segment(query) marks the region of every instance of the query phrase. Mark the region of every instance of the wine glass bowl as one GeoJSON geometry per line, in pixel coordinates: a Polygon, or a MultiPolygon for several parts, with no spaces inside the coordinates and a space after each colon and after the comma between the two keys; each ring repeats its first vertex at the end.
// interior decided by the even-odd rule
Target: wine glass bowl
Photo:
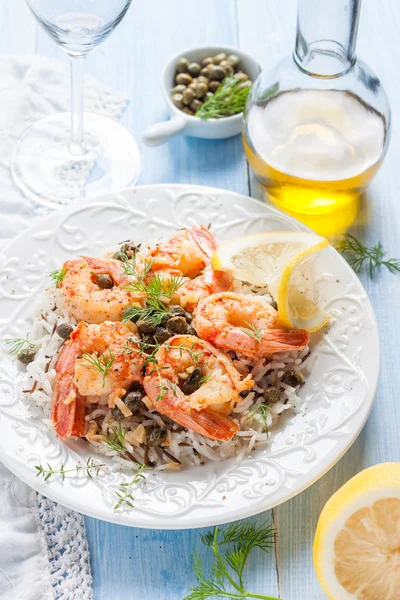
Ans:
{"type": "Polygon", "coordinates": [[[84,113],[84,65],[87,54],[105,40],[121,21],[129,8],[132,0],[26,0],[31,12],[46,32],[70,56],[71,72],[71,112],[52,115],[34,124],[23,136],[15,148],[11,169],[14,180],[27,196],[45,205],[67,204],[80,197],[94,195],[121,190],[136,182],[140,173],[140,154],[136,141],[127,129],[112,119],[95,113],[84,113]]]}

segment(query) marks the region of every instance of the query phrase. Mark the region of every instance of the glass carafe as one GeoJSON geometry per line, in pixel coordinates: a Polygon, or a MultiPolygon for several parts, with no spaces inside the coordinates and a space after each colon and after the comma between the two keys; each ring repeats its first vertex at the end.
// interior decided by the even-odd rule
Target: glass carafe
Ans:
{"type": "Polygon", "coordinates": [[[355,58],[355,49],[361,0],[298,0],[298,14],[296,44],[293,56],[287,57],[272,70],[263,72],[255,82],[249,96],[245,113],[244,144],[247,157],[256,176],[274,203],[325,235],[344,231],[354,219],[359,197],[379,169],[389,144],[391,124],[388,100],[379,80],[364,63],[355,58]]]}

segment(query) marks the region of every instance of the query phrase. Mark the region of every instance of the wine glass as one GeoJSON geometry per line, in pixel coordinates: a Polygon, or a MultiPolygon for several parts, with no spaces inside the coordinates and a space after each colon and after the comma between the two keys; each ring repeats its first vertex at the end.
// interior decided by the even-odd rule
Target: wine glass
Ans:
{"type": "Polygon", "coordinates": [[[71,112],[54,114],[35,123],[23,136],[16,148],[12,163],[12,174],[17,185],[30,197],[45,205],[67,204],[79,197],[120,190],[136,182],[140,172],[140,154],[136,141],[127,129],[112,119],[93,113],[84,112],[84,65],[87,54],[106,39],[120,22],[129,8],[132,0],[26,0],[31,11],[42,27],[70,57],[71,71],[71,112]]]}

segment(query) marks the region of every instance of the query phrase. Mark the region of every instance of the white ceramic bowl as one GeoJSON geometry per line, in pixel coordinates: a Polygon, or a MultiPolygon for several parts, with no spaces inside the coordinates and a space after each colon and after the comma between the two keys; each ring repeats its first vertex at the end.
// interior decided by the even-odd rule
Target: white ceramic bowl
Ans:
{"type": "Polygon", "coordinates": [[[229,117],[218,119],[203,120],[197,117],[188,115],[174,105],[171,98],[171,90],[175,84],[174,80],[177,59],[186,56],[190,61],[199,62],[206,56],[213,56],[221,52],[229,54],[235,54],[240,57],[240,68],[249,75],[250,79],[254,81],[261,71],[260,65],[249,55],[236,48],[232,48],[224,46],[206,46],[185,51],[172,58],[164,70],[161,82],[163,94],[168,107],[171,120],[155,124],[146,129],[143,135],[143,140],[147,145],[152,146],[163,144],[171,137],[181,133],[190,136],[209,139],[220,139],[229,137],[239,134],[242,128],[242,113],[229,117]]]}

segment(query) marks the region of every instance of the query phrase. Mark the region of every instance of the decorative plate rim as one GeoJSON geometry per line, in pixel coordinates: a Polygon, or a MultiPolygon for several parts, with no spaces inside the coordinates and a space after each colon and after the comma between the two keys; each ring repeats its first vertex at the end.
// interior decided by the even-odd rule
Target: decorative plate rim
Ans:
{"type": "MultiPolygon", "coordinates": [[[[254,498],[249,494],[249,504],[236,508],[227,502],[222,510],[213,510],[216,505],[211,503],[203,516],[195,515],[196,503],[190,519],[179,520],[179,514],[159,515],[152,518],[140,507],[128,512],[115,513],[105,505],[93,506],[85,502],[86,493],[67,495],[68,486],[46,484],[42,479],[36,478],[34,470],[5,450],[2,440],[0,445],[2,462],[19,478],[37,491],[66,506],[89,516],[124,525],[156,529],[181,529],[211,526],[254,515],[276,506],[293,497],[317,481],[343,456],[358,436],[371,411],[379,379],[380,363],[380,350],[378,328],[374,311],[363,286],[343,257],[331,247],[328,251],[331,263],[338,265],[338,270],[345,273],[359,295],[359,302],[363,302],[364,314],[368,316],[374,351],[374,368],[368,369],[365,374],[356,367],[353,375],[354,381],[366,380],[365,396],[355,412],[343,417],[345,424],[352,416],[354,421],[349,431],[344,431],[342,440],[332,445],[319,461],[314,473],[307,471],[297,477],[296,482],[277,498],[257,492],[257,478],[266,478],[269,467],[261,464],[271,462],[271,454],[266,449],[264,457],[259,453],[260,470],[253,475],[256,494],[254,498]]],[[[135,195],[158,193],[175,194],[178,199],[189,194],[200,197],[216,196],[220,202],[226,195],[228,200],[240,200],[243,206],[253,208],[259,219],[271,217],[297,230],[310,231],[307,227],[288,216],[254,198],[219,188],[204,186],[180,184],[155,184],[135,187],[120,192],[103,195],[61,209],[35,221],[33,226],[20,234],[1,249],[0,258],[7,256],[7,251],[36,231],[47,228],[53,220],[61,226],[62,219],[97,206],[110,207],[119,199],[124,199],[132,211],[136,208],[135,195]]],[[[236,466],[229,460],[218,464],[222,473],[213,485],[217,488],[222,480],[227,480],[230,471],[240,472],[239,481],[235,486],[246,485],[249,465],[258,461],[252,458],[236,466]]],[[[313,449],[300,441],[295,449],[305,450],[304,462],[316,459],[306,455],[313,449]]],[[[192,472],[195,482],[200,472],[193,468],[184,473],[192,472]]],[[[166,490],[169,484],[164,484],[166,502],[172,501],[166,490]]],[[[335,437],[337,430],[328,428],[328,436],[335,437]]],[[[156,488],[151,485],[147,494],[151,496],[156,488]]],[[[2,426],[0,393],[0,432],[2,426]]],[[[356,331],[363,331],[362,323],[356,331]]],[[[229,489],[228,481],[222,485],[229,489]]],[[[2,357],[0,364],[5,363],[2,357]]]]}

